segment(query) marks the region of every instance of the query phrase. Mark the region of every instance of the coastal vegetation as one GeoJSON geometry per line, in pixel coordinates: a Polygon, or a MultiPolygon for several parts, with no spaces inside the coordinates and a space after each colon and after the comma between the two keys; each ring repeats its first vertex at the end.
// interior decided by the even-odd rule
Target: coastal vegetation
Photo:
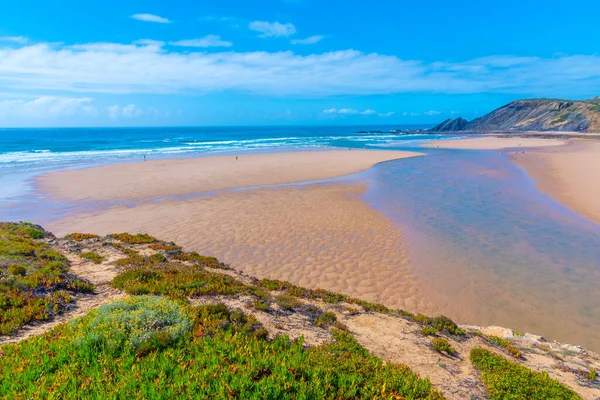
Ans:
{"type": "Polygon", "coordinates": [[[95,252],[83,252],[85,253],[81,253],[81,257],[85,259],[89,260],[96,264],[100,264],[104,259],[104,257],[95,252]]]}
{"type": "MultiPolygon", "coordinates": [[[[0,398],[73,398],[122,397],[163,398],[186,397],[224,398],[336,398],[443,399],[426,375],[419,376],[403,363],[385,362],[368,351],[348,322],[369,315],[387,321],[401,321],[414,333],[415,343],[423,342],[422,350],[447,354],[444,365],[461,361],[473,345],[468,342],[476,339],[478,345],[510,351],[518,360],[522,354],[510,341],[465,330],[445,316],[430,317],[388,307],[326,290],[304,288],[285,281],[252,278],[236,272],[214,258],[186,252],[174,243],[163,242],[148,235],[115,234],[103,237],[77,233],[58,240],[40,228],[29,224],[0,224],[0,257],[2,264],[1,299],[12,293],[5,284],[9,280],[23,290],[29,290],[23,283],[38,271],[55,271],[49,287],[47,278],[35,281],[36,287],[24,297],[38,295],[57,304],[39,304],[48,317],[64,310],[69,303],[77,303],[80,293],[94,290],[92,285],[73,275],[65,253],[78,254],[92,268],[99,264],[115,271],[110,286],[130,295],[107,303],[40,335],[0,347],[0,398]],[[301,335],[287,336],[300,324],[303,330],[301,335]],[[304,333],[313,336],[305,340],[304,333]]],[[[575,398],[568,387],[485,350],[473,350],[470,358],[492,398],[575,398]]],[[[595,385],[595,370],[591,368],[578,375],[595,385]]],[[[23,320],[0,334],[11,333],[20,326],[43,318],[23,320]]]]}
{"type": "Polygon", "coordinates": [[[470,356],[471,362],[480,373],[481,379],[487,387],[491,400],[516,399],[543,400],[554,399],[558,400],[581,399],[575,392],[549,377],[547,373],[538,373],[530,370],[520,365],[506,360],[502,357],[488,350],[476,348],[471,351],[470,356]]]}
{"type": "Polygon", "coordinates": [[[259,324],[240,311],[217,305],[189,307],[166,299],[136,296],[130,299],[103,306],[85,317],[17,345],[4,345],[0,365],[0,372],[5,379],[0,380],[0,393],[7,398],[31,397],[44,398],[57,396],[71,398],[107,397],[166,398],[184,397],[205,398],[365,398],[443,399],[427,379],[421,379],[406,366],[383,362],[370,354],[347,332],[333,330],[335,341],[306,349],[301,340],[289,340],[285,335],[269,341],[259,324]]]}
{"type": "Polygon", "coordinates": [[[0,223],[0,334],[4,335],[9,334],[26,324],[36,321],[45,321],[64,311],[72,300],[72,295],[79,292],[89,293],[94,290],[93,285],[69,274],[69,263],[66,257],[50,247],[43,239],[46,235],[45,230],[31,224],[0,223]]]}
{"type": "Polygon", "coordinates": [[[443,338],[434,338],[432,341],[432,345],[434,349],[435,350],[440,353],[445,352],[449,355],[453,355],[457,352],[455,350],[447,340],[443,338]]]}

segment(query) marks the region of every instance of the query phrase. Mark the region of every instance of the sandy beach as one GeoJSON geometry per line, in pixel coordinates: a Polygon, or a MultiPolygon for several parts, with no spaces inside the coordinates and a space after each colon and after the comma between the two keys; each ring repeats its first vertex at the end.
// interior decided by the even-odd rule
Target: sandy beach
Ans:
{"type": "Polygon", "coordinates": [[[43,191],[60,200],[85,200],[108,201],[139,200],[158,197],[177,196],[235,188],[291,183],[325,179],[346,175],[367,169],[378,163],[404,158],[417,156],[421,153],[401,151],[339,150],[337,151],[303,152],[268,154],[256,154],[236,156],[218,156],[184,159],[174,159],[118,164],[46,174],[39,178],[36,183],[43,191]]]}
{"type": "Polygon", "coordinates": [[[566,145],[566,141],[557,139],[535,138],[507,137],[500,137],[490,136],[488,137],[481,137],[465,139],[432,141],[422,145],[422,147],[433,148],[459,149],[470,150],[498,150],[510,148],[529,148],[552,147],[566,145]]]}
{"type": "Polygon", "coordinates": [[[538,189],[588,219],[600,224],[600,181],[597,174],[600,169],[600,140],[573,139],[568,146],[550,149],[538,149],[522,154],[518,154],[512,157],[513,161],[525,169],[536,182],[538,189]]]}
{"type": "Polygon", "coordinates": [[[369,208],[360,198],[364,186],[328,185],[314,185],[294,188],[259,189],[184,200],[171,200],[145,203],[132,208],[121,206],[91,214],[75,215],[48,226],[57,236],[77,231],[105,234],[123,231],[149,233],[157,237],[174,241],[188,249],[215,256],[237,269],[254,276],[286,280],[311,288],[324,288],[410,310],[427,311],[419,285],[413,275],[400,230],[385,216],[369,208]]]}
{"type": "Polygon", "coordinates": [[[144,232],[179,243],[187,249],[214,256],[238,269],[254,276],[281,279],[312,288],[324,288],[410,310],[428,311],[408,258],[400,229],[384,215],[372,209],[359,198],[367,187],[360,184],[320,184],[217,192],[209,196],[178,197],[183,195],[216,191],[224,189],[326,179],[361,171],[383,161],[416,156],[420,153],[392,151],[345,150],[316,152],[244,155],[236,161],[235,156],[153,161],[115,165],[47,174],[39,180],[40,187],[56,198],[74,200],[82,199],[124,201],[121,205],[107,207],[100,202],[93,213],[73,214],[47,225],[57,236],[77,231],[104,234],[119,232],[144,232]],[[131,208],[130,200],[137,201],[131,208]]]}

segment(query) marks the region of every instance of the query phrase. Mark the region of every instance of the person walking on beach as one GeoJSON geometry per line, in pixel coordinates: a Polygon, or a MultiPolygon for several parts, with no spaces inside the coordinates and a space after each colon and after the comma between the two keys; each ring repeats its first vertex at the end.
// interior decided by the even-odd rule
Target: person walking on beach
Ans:
{"type": "Polygon", "coordinates": [[[145,163],[146,160],[146,154],[143,155],[144,161],[145,163]]]}

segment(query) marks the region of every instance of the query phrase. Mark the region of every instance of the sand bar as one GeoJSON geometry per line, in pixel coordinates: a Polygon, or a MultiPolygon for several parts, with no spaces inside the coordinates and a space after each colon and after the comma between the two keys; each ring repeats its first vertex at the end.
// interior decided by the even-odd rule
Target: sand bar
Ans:
{"type": "Polygon", "coordinates": [[[300,182],[332,178],[362,171],[382,162],[421,155],[420,153],[403,151],[338,150],[332,151],[240,155],[238,160],[233,156],[219,156],[182,159],[174,159],[118,164],[45,174],[37,180],[38,186],[45,192],[60,200],[85,200],[113,201],[134,200],[170,196],[177,196],[235,188],[300,182]]]}
{"type": "Polygon", "coordinates": [[[512,160],[525,169],[536,182],[539,190],[560,202],[574,211],[596,223],[600,223],[600,180],[597,175],[600,170],[600,140],[573,139],[568,146],[550,149],[539,149],[514,156],[512,160]]]}
{"type": "Polygon", "coordinates": [[[566,145],[567,141],[556,139],[534,138],[508,137],[491,137],[482,137],[463,139],[446,140],[432,141],[422,145],[422,147],[437,148],[475,150],[498,150],[510,148],[528,148],[549,147],[566,145]]]}
{"type": "Polygon", "coordinates": [[[48,224],[48,228],[59,236],[75,231],[102,234],[118,232],[145,232],[166,240],[174,241],[188,250],[215,256],[239,270],[254,276],[285,280],[311,288],[324,288],[414,311],[433,312],[423,301],[420,287],[412,271],[400,229],[385,216],[367,206],[360,198],[366,186],[326,185],[310,185],[297,187],[285,187],[223,193],[213,196],[155,202],[144,202],[133,207],[119,206],[89,214],[72,215],[61,221],[48,224]]]}

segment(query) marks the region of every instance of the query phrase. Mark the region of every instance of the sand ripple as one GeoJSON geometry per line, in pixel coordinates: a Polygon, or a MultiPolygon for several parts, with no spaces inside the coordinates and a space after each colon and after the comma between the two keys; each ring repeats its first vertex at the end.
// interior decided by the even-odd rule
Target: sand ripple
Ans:
{"type": "Polygon", "coordinates": [[[292,188],[260,189],[185,200],[174,200],[140,204],[133,208],[117,207],[91,215],[75,215],[57,223],[50,224],[49,228],[60,234],[75,231],[83,231],[104,234],[117,231],[146,232],[161,238],[174,241],[188,249],[215,256],[238,269],[254,276],[286,280],[307,287],[328,289],[414,311],[428,311],[420,287],[413,273],[399,229],[383,215],[369,208],[360,198],[365,186],[314,185],[292,188]]]}

